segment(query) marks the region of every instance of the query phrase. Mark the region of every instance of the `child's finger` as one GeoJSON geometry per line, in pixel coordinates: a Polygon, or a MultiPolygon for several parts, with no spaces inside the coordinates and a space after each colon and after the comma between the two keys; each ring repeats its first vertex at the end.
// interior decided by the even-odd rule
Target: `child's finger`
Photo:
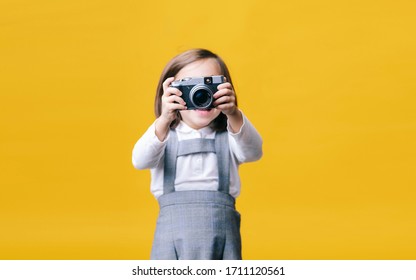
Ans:
{"type": "Polygon", "coordinates": [[[236,107],[233,104],[229,103],[223,103],[225,104],[221,104],[215,107],[218,108],[216,109],[223,111],[228,110],[230,110],[236,107]]]}
{"type": "Polygon", "coordinates": [[[173,95],[180,96],[182,95],[182,93],[179,89],[171,87],[168,87],[165,91],[164,89],[164,94],[162,94],[166,97],[173,95]]]}
{"type": "Polygon", "coordinates": [[[231,89],[225,88],[226,89],[222,89],[218,91],[213,95],[214,99],[217,99],[223,96],[224,96],[228,95],[233,96],[235,95],[233,91],[231,89]]]}
{"type": "Polygon", "coordinates": [[[170,77],[168,78],[164,81],[162,85],[163,87],[164,92],[166,92],[166,91],[169,87],[169,85],[173,82],[175,78],[174,77],[170,77]]]}
{"type": "Polygon", "coordinates": [[[218,85],[217,89],[219,90],[227,88],[232,89],[232,85],[230,83],[226,82],[224,83],[223,83],[219,85],[218,85]]]}
{"type": "Polygon", "coordinates": [[[180,97],[176,95],[172,95],[168,97],[167,96],[166,101],[169,103],[178,103],[184,105],[186,104],[184,100],[180,97]]]}
{"type": "Polygon", "coordinates": [[[232,104],[230,105],[235,106],[235,98],[234,96],[224,95],[226,96],[222,96],[216,99],[213,103],[214,106],[217,107],[224,104],[232,104]]]}
{"type": "Polygon", "coordinates": [[[186,110],[187,108],[184,104],[176,103],[169,103],[168,105],[168,109],[171,111],[182,110],[186,110]]]}

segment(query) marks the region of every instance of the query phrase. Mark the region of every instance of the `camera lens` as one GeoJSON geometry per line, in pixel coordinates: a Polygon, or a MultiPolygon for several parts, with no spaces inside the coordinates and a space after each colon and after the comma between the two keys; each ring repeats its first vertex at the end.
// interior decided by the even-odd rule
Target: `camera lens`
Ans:
{"type": "Polygon", "coordinates": [[[191,101],[196,108],[207,108],[212,104],[213,98],[212,93],[209,88],[208,88],[204,86],[200,86],[196,88],[190,93],[190,97],[191,101]]]}
{"type": "Polygon", "coordinates": [[[193,101],[196,106],[201,107],[205,107],[207,102],[211,101],[210,100],[210,94],[205,90],[199,90],[195,92],[193,96],[193,101]]]}

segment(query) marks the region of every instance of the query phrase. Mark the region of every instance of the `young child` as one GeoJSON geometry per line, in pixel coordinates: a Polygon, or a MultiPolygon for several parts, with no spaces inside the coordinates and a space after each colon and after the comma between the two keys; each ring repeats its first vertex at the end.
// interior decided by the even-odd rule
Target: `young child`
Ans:
{"type": "Polygon", "coordinates": [[[241,259],[240,215],[235,209],[235,198],[240,194],[240,179],[238,173],[238,167],[241,163],[258,160],[262,155],[262,139],[254,127],[237,107],[237,100],[227,66],[219,56],[205,49],[192,49],[176,56],[167,64],[160,77],[155,100],[155,108],[156,120],[134,146],[132,159],[135,169],[151,169],[151,191],[158,200],[160,208],[150,259],[241,259]],[[185,101],[181,98],[182,93],[178,88],[170,86],[173,81],[191,77],[208,77],[220,75],[225,76],[225,82],[219,85],[214,95],[213,108],[187,110],[185,101]]]}

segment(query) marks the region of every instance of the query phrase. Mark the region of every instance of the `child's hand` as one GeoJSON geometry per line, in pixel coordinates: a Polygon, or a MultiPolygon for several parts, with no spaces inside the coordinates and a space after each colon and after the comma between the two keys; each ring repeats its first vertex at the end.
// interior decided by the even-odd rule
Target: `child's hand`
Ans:
{"type": "Polygon", "coordinates": [[[213,104],[216,108],[220,110],[227,116],[229,128],[232,132],[237,133],[241,128],[243,124],[243,118],[241,113],[236,104],[236,95],[231,84],[227,82],[218,85],[218,91],[212,96],[216,99],[213,104]]]}
{"type": "Polygon", "coordinates": [[[213,96],[215,100],[213,104],[216,108],[222,111],[227,116],[235,114],[238,110],[237,106],[236,105],[236,96],[231,84],[227,82],[221,84],[218,86],[218,90],[213,96]]]}
{"type": "Polygon", "coordinates": [[[165,139],[168,133],[170,125],[175,119],[177,115],[177,110],[185,110],[186,108],[184,100],[180,96],[182,95],[181,91],[176,88],[170,87],[171,82],[174,81],[174,76],[166,79],[163,83],[163,90],[164,92],[161,98],[161,114],[157,120],[155,126],[155,133],[161,142],[165,139]]]}
{"type": "Polygon", "coordinates": [[[170,124],[171,122],[175,120],[176,116],[178,110],[185,110],[186,108],[184,100],[181,98],[182,92],[176,88],[168,86],[174,81],[174,77],[170,77],[165,80],[163,84],[163,88],[164,92],[161,99],[162,103],[161,104],[161,118],[170,124]]]}

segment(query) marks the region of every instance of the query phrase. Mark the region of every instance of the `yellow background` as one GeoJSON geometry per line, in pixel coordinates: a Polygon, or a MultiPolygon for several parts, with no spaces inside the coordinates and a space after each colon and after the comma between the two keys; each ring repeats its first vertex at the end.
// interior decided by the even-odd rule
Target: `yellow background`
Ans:
{"type": "Polygon", "coordinates": [[[264,155],[261,161],[244,165],[240,169],[243,185],[238,207],[242,215],[243,256],[247,259],[416,259],[416,109],[416,68],[415,1],[346,1],[144,1],[122,0],[104,1],[0,0],[0,259],[148,259],[159,206],[149,191],[150,171],[136,171],[131,165],[131,152],[134,144],[154,119],[153,102],[157,82],[162,69],[169,59],[180,52],[193,47],[208,48],[221,55],[231,70],[241,108],[260,132],[264,140],[264,155]]]}

